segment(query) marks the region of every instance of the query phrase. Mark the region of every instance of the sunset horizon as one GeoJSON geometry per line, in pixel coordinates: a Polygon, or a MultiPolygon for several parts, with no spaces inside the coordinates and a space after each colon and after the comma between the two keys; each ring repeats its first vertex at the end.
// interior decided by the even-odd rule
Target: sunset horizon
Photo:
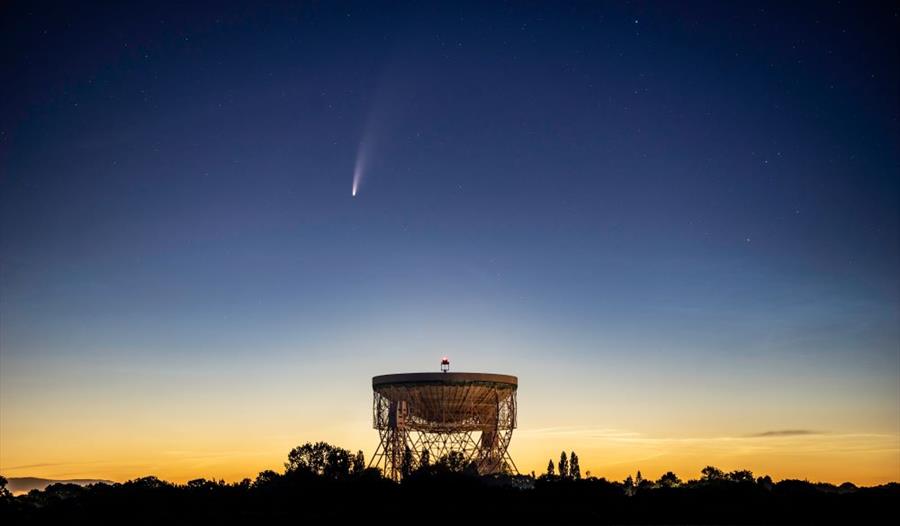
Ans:
{"type": "MultiPolygon", "coordinates": [[[[711,465],[727,471],[747,469],[759,476],[768,475],[776,480],[795,479],[838,484],[849,482],[862,487],[896,482],[900,463],[896,455],[897,434],[857,433],[810,429],[766,429],[744,425],[720,426],[732,434],[654,435],[647,426],[641,431],[586,424],[536,426],[519,424],[509,449],[521,474],[545,474],[548,460],[556,461],[561,451],[578,453],[585,474],[620,481],[639,472],[653,480],[670,470],[686,479],[699,478],[701,469],[711,465]]],[[[120,482],[150,475],[178,484],[199,478],[234,482],[253,477],[266,470],[283,471],[288,450],[303,443],[323,441],[354,451],[362,450],[368,462],[379,438],[371,423],[371,393],[366,394],[357,408],[336,404],[330,409],[345,417],[336,422],[321,418],[323,431],[310,432],[294,437],[284,435],[264,436],[239,430],[240,422],[219,422],[208,434],[191,440],[176,435],[174,423],[171,428],[173,437],[163,441],[170,449],[156,449],[148,442],[122,440],[121,450],[103,448],[107,457],[77,458],[86,445],[60,445],[58,437],[46,436],[47,443],[37,442],[36,446],[54,450],[58,456],[41,459],[26,456],[17,464],[3,462],[0,473],[8,477],[34,477],[50,479],[94,479],[120,482]]],[[[520,414],[529,415],[529,403],[540,404],[525,378],[520,393],[520,414]]],[[[271,421],[254,420],[259,428],[283,431],[286,426],[276,414],[271,421]]],[[[363,387],[369,387],[368,377],[359,379],[363,387]]],[[[85,430],[95,441],[97,430],[85,430]]],[[[559,423],[550,416],[546,424],[559,423]]],[[[110,428],[100,435],[115,433],[110,428]]]]}

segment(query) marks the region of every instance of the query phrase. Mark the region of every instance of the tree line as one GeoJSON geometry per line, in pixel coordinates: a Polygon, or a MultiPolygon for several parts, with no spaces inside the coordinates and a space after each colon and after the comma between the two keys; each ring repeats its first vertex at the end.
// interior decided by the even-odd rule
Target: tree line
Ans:
{"type": "Polygon", "coordinates": [[[656,480],[645,479],[639,471],[623,481],[610,481],[581,470],[577,454],[562,452],[557,463],[549,462],[546,473],[479,475],[474,465],[465,463],[462,453],[452,452],[433,461],[424,453],[417,464],[405,453],[400,484],[384,477],[379,469],[366,467],[365,456],[321,441],[292,448],[281,472],[266,470],[237,482],[200,478],[176,485],[151,475],[115,484],[98,483],[85,487],[72,484],[56,484],[15,497],[6,489],[6,479],[0,476],[0,524],[116,523],[167,524],[214,522],[225,524],[312,524],[372,521],[448,523],[593,524],[843,524],[869,522],[896,512],[900,488],[897,483],[868,488],[793,480],[774,481],[768,476],[756,477],[748,470],[725,472],[711,465],[703,469],[697,479],[683,481],[671,470],[656,480]]]}
{"type": "MultiPolygon", "coordinates": [[[[665,488],[690,487],[717,482],[728,482],[743,483],[754,482],[763,487],[771,489],[774,483],[771,477],[767,475],[755,478],[751,470],[737,470],[726,472],[714,466],[707,466],[701,470],[699,479],[684,481],[671,471],[667,471],[655,481],[643,477],[641,471],[637,471],[635,476],[628,475],[622,483],[622,488],[626,495],[634,495],[637,491],[642,490],[665,488]]],[[[566,452],[562,450],[558,463],[558,473],[552,459],[549,460],[546,472],[540,476],[543,480],[563,479],[580,480],[582,477],[577,454],[573,451],[567,456],[566,452]]],[[[852,491],[857,487],[849,482],[835,488],[841,491],[852,491]]],[[[591,472],[587,471],[586,476],[591,479],[591,472]]]]}

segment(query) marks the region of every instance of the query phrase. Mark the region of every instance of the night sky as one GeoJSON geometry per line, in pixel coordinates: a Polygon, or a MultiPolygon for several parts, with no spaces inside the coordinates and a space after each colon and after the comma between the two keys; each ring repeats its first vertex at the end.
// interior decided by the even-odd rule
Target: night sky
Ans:
{"type": "Polygon", "coordinates": [[[291,446],[323,439],[372,455],[378,436],[371,428],[371,375],[437,369],[441,355],[449,355],[454,369],[518,374],[520,415],[511,450],[521,471],[540,470],[562,449],[575,449],[593,474],[619,479],[639,468],[652,477],[672,468],[688,479],[709,463],[778,476],[869,483],[900,479],[900,177],[900,9],[886,3],[526,3],[418,4],[328,3],[290,6],[19,4],[0,6],[0,468],[5,476],[128,478],[153,473],[176,481],[206,476],[236,479],[279,466],[291,446]]]}

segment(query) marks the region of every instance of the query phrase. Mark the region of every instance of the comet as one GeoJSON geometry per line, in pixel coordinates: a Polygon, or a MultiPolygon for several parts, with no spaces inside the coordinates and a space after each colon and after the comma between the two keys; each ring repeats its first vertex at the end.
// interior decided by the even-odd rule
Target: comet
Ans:
{"type": "Polygon", "coordinates": [[[363,167],[362,156],[358,154],[354,169],[352,184],[352,191],[351,193],[352,197],[356,197],[359,188],[359,184],[361,180],[363,172],[363,167]]]}
{"type": "Polygon", "coordinates": [[[363,136],[358,149],[354,168],[351,193],[352,197],[356,197],[360,188],[361,183],[366,170],[368,153],[370,141],[368,139],[368,134],[363,136]]]}

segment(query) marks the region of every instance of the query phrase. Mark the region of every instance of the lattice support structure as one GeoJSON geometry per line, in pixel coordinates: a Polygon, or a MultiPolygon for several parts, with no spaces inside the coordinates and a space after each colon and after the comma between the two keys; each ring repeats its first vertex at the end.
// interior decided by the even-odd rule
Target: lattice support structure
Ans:
{"type": "Polygon", "coordinates": [[[378,431],[380,442],[369,466],[381,468],[384,475],[394,480],[402,479],[402,468],[406,451],[410,451],[410,469],[418,468],[427,449],[432,464],[452,452],[460,453],[463,466],[474,465],[481,475],[506,472],[517,473],[517,469],[507,450],[516,424],[516,400],[517,380],[514,376],[477,373],[414,373],[378,376],[373,379],[373,427],[378,431]]]}

